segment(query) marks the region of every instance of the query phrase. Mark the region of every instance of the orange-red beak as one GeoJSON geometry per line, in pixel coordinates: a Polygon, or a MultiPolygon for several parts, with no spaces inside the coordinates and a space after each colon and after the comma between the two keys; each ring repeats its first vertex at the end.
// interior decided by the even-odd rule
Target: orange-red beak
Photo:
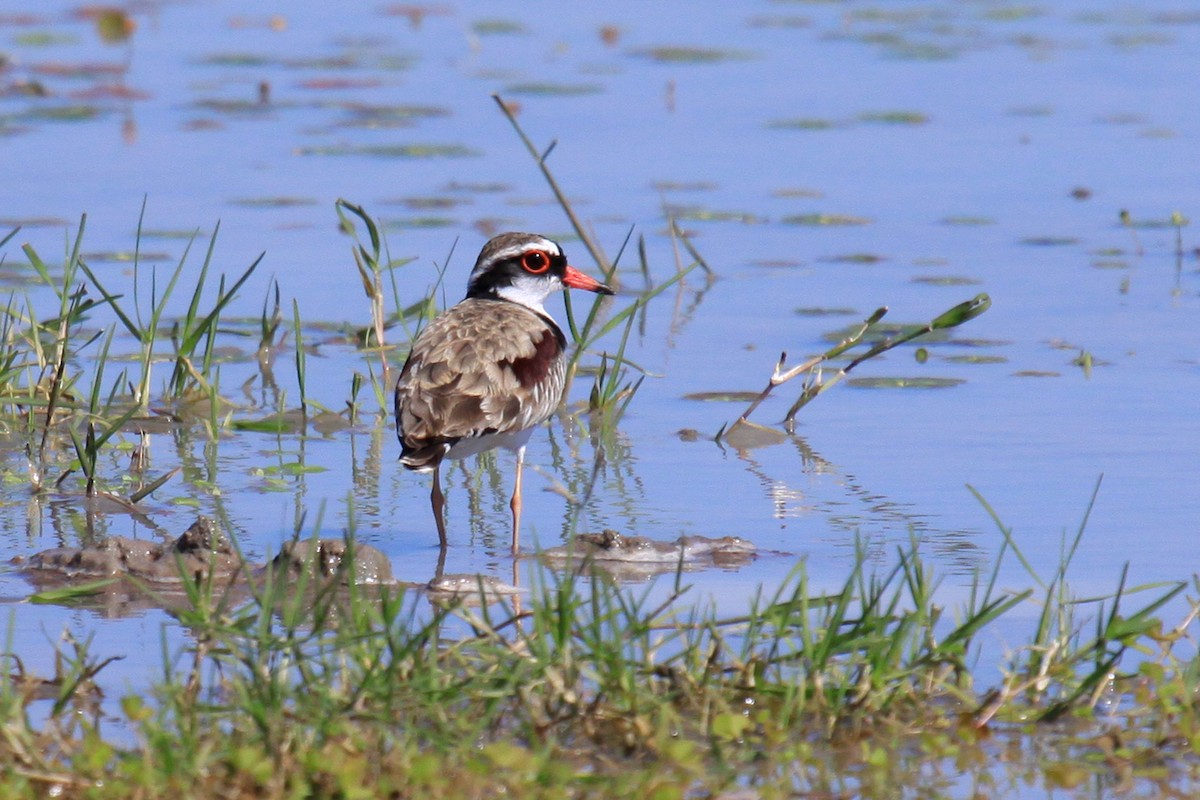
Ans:
{"type": "Polygon", "coordinates": [[[588,275],[568,265],[563,278],[563,284],[568,287],[589,291],[604,295],[612,295],[615,291],[610,287],[601,283],[588,275]]]}

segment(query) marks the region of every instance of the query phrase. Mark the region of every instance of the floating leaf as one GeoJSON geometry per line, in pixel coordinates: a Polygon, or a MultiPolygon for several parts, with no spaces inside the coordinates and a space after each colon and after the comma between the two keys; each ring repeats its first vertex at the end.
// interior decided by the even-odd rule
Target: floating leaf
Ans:
{"type": "Polygon", "coordinates": [[[823,198],[825,193],[820,190],[806,187],[787,187],[779,189],[773,191],[771,196],[783,198],[823,198]]]}
{"type": "Polygon", "coordinates": [[[771,129],[788,130],[828,130],[841,127],[840,123],[831,120],[820,118],[790,118],[769,121],[766,126],[771,129]]]}
{"type": "Polygon", "coordinates": [[[811,19],[807,17],[794,15],[762,15],[751,18],[747,23],[749,28],[789,29],[810,27],[813,23],[811,19]]]}
{"type": "Polygon", "coordinates": [[[576,96],[596,94],[603,92],[604,88],[601,84],[570,84],[539,82],[527,82],[508,86],[506,92],[513,94],[544,96],[576,96]]]}
{"type": "Polygon", "coordinates": [[[801,261],[788,259],[756,259],[749,262],[750,265],[769,268],[792,268],[805,266],[805,263],[801,261]]]}
{"type": "Polygon", "coordinates": [[[77,104],[75,105],[47,106],[30,109],[24,116],[32,119],[75,122],[91,120],[100,116],[101,111],[97,106],[77,104]]]}
{"type": "Polygon", "coordinates": [[[764,222],[762,218],[748,212],[723,211],[694,206],[690,207],[671,206],[669,210],[670,215],[678,220],[699,221],[716,221],[737,222],[747,224],[764,222]]]}
{"type": "Polygon", "coordinates": [[[271,65],[272,60],[258,53],[238,52],[240,53],[225,53],[211,54],[200,59],[196,63],[203,65],[220,66],[244,66],[259,67],[271,65]]]}
{"type": "Polygon", "coordinates": [[[1021,239],[1020,243],[1026,245],[1044,247],[1049,247],[1071,245],[1078,243],[1078,239],[1071,237],[1049,236],[1037,236],[1021,239]]]}
{"type": "Polygon", "coordinates": [[[688,400],[710,402],[744,402],[752,400],[758,397],[759,393],[754,391],[709,391],[692,393],[684,395],[684,399],[688,400]]]}
{"type": "Polygon", "coordinates": [[[441,209],[451,209],[471,202],[469,199],[443,196],[431,196],[429,197],[411,197],[388,199],[380,201],[386,205],[401,205],[414,210],[441,209]]]}
{"type": "Polygon", "coordinates": [[[314,198],[278,196],[278,197],[242,198],[230,200],[231,204],[244,207],[277,208],[318,205],[314,198]]]}
{"type": "Polygon", "coordinates": [[[1118,125],[1127,125],[1142,124],[1147,121],[1142,115],[1134,113],[1125,113],[1120,112],[1098,117],[1095,121],[1099,123],[1118,125]]]}
{"type": "Polygon", "coordinates": [[[1015,5],[1001,5],[984,10],[982,14],[983,18],[998,21],[1010,21],[1034,19],[1042,16],[1046,13],[1042,8],[1032,5],[1013,4],[1015,5]]]}
{"type": "Polygon", "coordinates": [[[1011,345],[1013,341],[1007,340],[1001,340],[978,338],[954,338],[946,340],[948,344],[958,347],[972,347],[983,348],[1002,347],[1011,345]]]}
{"type": "Polygon", "coordinates": [[[517,35],[529,33],[527,29],[522,23],[514,20],[492,19],[485,19],[472,22],[472,31],[478,35],[517,35]]]}
{"type": "Polygon", "coordinates": [[[23,47],[41,47],[74,44],[78,41],[76,37],[63,33],[44,31],[32,31],[14,36],[11,42],[23,47]]]}
{"type": "Polygon", "coordinates": [[[1168,139],[1178,137],[1178,132],[1174,129],[1159,127],[1148,128],[1139,132],[1138,136],[1142,138],[1155,139],[1168,139]]]}
{"type": "Polygon", "coordinates": [[[231,424],[235,430],[271,433],[284,433],[298,430],[297,426],[291,419],[278,415],[255,420],[233,420],[231,424]]]}
{"type": "Polygon", "coordinates": [[[857,119],[862,122],[874,124],[899,125],[922,125],[929,122],[929,118],[920,112],[898,111],[882,111],[878,112],[865,112],[858,115],[857,119]]]}
{"type": "Polygon", "coordinates": [[[1055,113],[1053,108],[1049,106],[1019,106],[1009,109],[1006,113],[1011,116],[1024,117],[1046,117],[1051,116],[1055,113]]]}
{"type": "Polygon", "coordinates": [[[412,145],[335,145],[302,147],[297,151],[301,155],[342,156],[363,156],[383,158],[418,159],[444,157],[449,158],[470,157],[479,156],[478,152],[462,145],[414,144],[412,145]]]}
{"type": "Polygon", "coordinates": [[[368,89],[380,87],[382,83],[381,79],[368,77],[356,78],[342,77],[323,77],[307,79],[298,83],[299,87],[304,89],[319,90],[368,89]]]}
{"type": "Polygon", "coordinates": [[[1149,229],[1163,229],[1183,227],[1189,225],[1189,220],[1176,212],[1177,213],[1169,217],[1165,218],[1132,220],[1129,224],[1136,228],[1149,229]]]}
{"type": "Polygon", "coordinates": [[[981,216],[959,215],[953,215],[942,218],[939,222],[944,225],[959,226],[981,226],[992,225],[996,222],[993,218],[981,216]]]}
{"type": "Polygon", "coordinates": [[[733,60],[746,60],[753,57],[752,54],[742,51],[684,46],[662,46],[635,51],[634,55],[645,57],[661,63],[718,63],[733,60]]]}
{"type": "Polygon", "coordinates": [[[401,229],[433,229],[457,226],[460,221],[452,217],[422,216],[386,220],[383,227],[390,230],[401,229]]]}
{"type": "Polygon", "coordinates": [[[445,190],[453,192],[462,192],[475,194],[486,193],[500,193],[510,191],[512,187],[508,184],[500,182],[469,182],[453,181],[446,185],[445,190]]]}
{"type": "MultiPolygon", "coordinates": [[[[282,108],[280,103],[265,103],[260,100],[249,100],[202,98],[193,103],[195,107],[221,114],[262,114],[282,108]]],[[[198,123],[193,123],[194,128],[198,123]]]]}
{"type": "Polygon", "coordinates": [[[144,262],[160,262],[172,260],[172,255],[162,252],[140,251],[97,251],[86,253],[85,257],[88,262],[108,262],[131,263],[137,260],[144,262]]]}
{"type": "Polygon", "coordinates": [[[847,384],[859,388],[870,388],[933,389],[953,387],[965,383],[965,379],[951,378],[912,376],[914,377],[873,377],[853,378],[847,379],[847,384]]]}
{"type": "Polygon", "coordinates": [[[449,109],[441,106],[423,105],[383,105],[360,103],[348,103],[343,108],[358,121],[367,125],[381,125],[385,123],[408,122],[418,119],[428,119],[445,117],[451,114],[449,109]]]}
{"type": "Polygon", "coordinates": [[[99,76],[110,76],[114,78],[123,78],[128,71],[128,67],[121,63],[97,62],[41,62],[29,65],[27,69],[34,73],[59,77],[94,80],[99,76]]]}
{"type": "Polygon", "coordinates": [[[979,279],[963,276],[918,276],[911,279],[913,283],[917,283],[941,286],[953,286],[978,285],[982,283],[979,279]]]}
{"type": "Polygon", "coordinates": [[[850,253],[823,257],[818,260],[827,263],[875,264],[886,260],[885,257],[869,253],[850,253]]]}
{"type": "Polygon", "coordinates": [[[290,462],[282,464],[269,466],[263,469],[264,474],[298,475],[325,472],[328,468],[317,465],[308,465],[298,462],[290,462]]]}
{"type": "Polygon", "coordinates": [[[359,58],[346,55],[340,56],[323,56],[282,58],[278,62],[291,69],[331,70],[362,68],[359,58]]]}
{"type": "Polygon", "coordinates": [[[872,220],[865,217],[842,214],[811,213],[813,214],[796,215],[783,217],[780,221],[785,224],[812,226],[855,226],[871,224],[872,220]]]}
{"type": "Polygon", "coordinates": [[[1007,363],[1009,359],[1005,356],[995,355],[964,354],[962,355],[953,355],[943,356],[942,360],[952,363],[971,364],[988,364],[1007,363]]]}
{"type": "Polygon", "coordinates": [[[706,181],[678,181],[663,180],[652,182],[651,187],[658,192],[700,192],[713,191],[717,189],[718,185],[714,183],[706,181]]]}
{"type": "Polygon", "coordinates": [[[893,37],[888,41],[881,42],[886,48],[889,57],[907,60],[930,61],[941,61],[953,59],[958,56],[957,50],[949,47],[944,47],[925,42],[917,42],[905,40],[899,37],[893,37]]]}

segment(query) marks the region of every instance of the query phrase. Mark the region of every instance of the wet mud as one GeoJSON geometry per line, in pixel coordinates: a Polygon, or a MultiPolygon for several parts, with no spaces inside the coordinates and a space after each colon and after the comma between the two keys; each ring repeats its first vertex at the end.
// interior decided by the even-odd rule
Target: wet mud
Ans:
{"type": "MultiPolygon", "coordinates": [[[[47,549],[14,564],[37,589],[37,600],[87,605],[101,609],[108,616],[124,616],[155,607],[173,609],[190,606],[189,588],[211,585],[225,601],[241,602],[250,599],[255,582],[282,580],[307,592],[330,585],[376,587],[392,586],[421,592],[432,602],[498,602],[518,595],[522,589],[491,576],[467,573],[438,575],[424,584],[395,579],[389,558],[374,546],[337,539],[314,539],[286,541],[268,563],[248,563],[228,536],[210,518],[201,516],[172,542],[158,542],[111,535],[91,544],[47,549]]],[[[567,545],[551,548],[535,555],[545,563],[561,568],[593,566],[620,580],[640,580],[670,571],[715,568],[736,569],[749,563],[758,555],[753,543],[738,537],[681,536],[670,543],[608,530],[595,534],[579,534],[567,545]]]]}
{"type": "Polygon", "coordinates": [[[538,557],[552,566],[561,567],[571,563],[590,564],[619,580],[634,581],[677,570],[690,571],[713,568],[737,569],[753,561],[759,555],[755,545],[747,540],[736,536],[717,537],[681,536],[669,543],[644,537],[624,535],[610,528],[596,534],[583,533],[575,536],[570,543],[542,551],[538,557]]]}

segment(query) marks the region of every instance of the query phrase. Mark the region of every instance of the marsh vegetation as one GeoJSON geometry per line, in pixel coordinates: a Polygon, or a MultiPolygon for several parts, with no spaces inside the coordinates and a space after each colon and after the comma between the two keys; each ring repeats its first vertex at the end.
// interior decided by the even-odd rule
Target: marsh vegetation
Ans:
{"type": "Polygon", "coordinates": [[[1186,557],[1195,518],[1195,318],[1200,285],[1188,211],[1198,199],[1178,167],[1194,153],[1196,20],[1169,7],[1007,8],[949,2],[903,10],[856,3],[663,5],[662,20],[633,3],[497,16],[469,3],[332,12],[327,4],[293,2],[286,15],[258,16],[172,1],[100,9],[50,1],[0,19],[0,129],[11,197],[0,218],[0,516],[7,643],[0,651],[0,780],[6,797],[484,797],[502,793],[549,797],[1194,797],[1198,778],[1196,618],[1200,592],[1186,557]],[[450,547],[438,554],[423,481],[397,468],[390,392],[411,340],[435,313],[459,298],[473,244],[507,228],[544,232],[620,292],[606,302],[570,296],[556,313],[573,344],[566,402],[531,444],[528,553],[507,552],[509,461],[491,452],[447,470],[450,547]]]}

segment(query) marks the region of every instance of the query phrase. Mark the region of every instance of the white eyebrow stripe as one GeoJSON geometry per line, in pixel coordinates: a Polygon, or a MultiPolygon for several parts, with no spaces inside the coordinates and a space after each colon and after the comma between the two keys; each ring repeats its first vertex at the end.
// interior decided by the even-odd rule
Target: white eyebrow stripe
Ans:
{"type": "Polygon", "coordinates": [[[542,238],[537,240],[528,241],[518,246],[509,247],[492,254],[492,260],[497,261],[503,260],[514,257],[534,249],[545,250],[555,255],[562,256],[561,250],[556,243],[550,240],[542,238]]]}

